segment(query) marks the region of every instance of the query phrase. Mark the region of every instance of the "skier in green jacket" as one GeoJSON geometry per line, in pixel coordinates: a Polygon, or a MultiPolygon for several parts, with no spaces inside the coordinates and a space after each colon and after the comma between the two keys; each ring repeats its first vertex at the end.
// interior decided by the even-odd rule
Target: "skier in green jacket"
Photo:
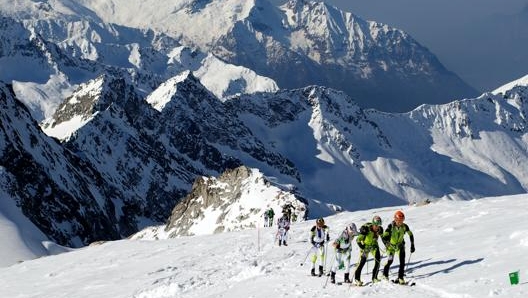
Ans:
{"type": "Polygon", "coordinates": [[[394,258],[395,253],[399,253],[399,262],[398,279],[395,281],[401,284],[405,284],[404,276],[405,260],[405,245],[404,236],[407,232],[411,243],[410,251],[412,254],[415,250],[414,241],[414,237],[407,224],[404,223],[405,217],[404,212],[397,210],[394,215],[394,219],[392,223],[388,225],[382,236],[382,240],[386,247],[388,258],[383,270],[383,277],[388,280],[389,270],[394,258]]]}
{"type": "Polygon", "coordinates": [[[375,264],[372,273],[372,282],[378,282],[379,280],[377,277],[380,265],[380,261],[381,257],[379,248],[378,243],[378,238],[383,234],[382,221],[380,217],[377,215],[373,217],[372,222],[367,223],[363,225],[360,229],[359,234],[356,241],[358,245],[361,250],[359,263],[356,269],[355,274],[355,279],[354,281],[357,286],[362,286],[363,284],[360,278],[362,269],[366,262],[369,253],[373,254],[375,260],[375,264]]]}
{"type": "Polygon", "coordinates": [[[271,208],[267,211],[267,215],[269,222],[268,226],[271,227],[272,227],[274,219],[274,217],[275,213],[273,208],[271,208]]]}

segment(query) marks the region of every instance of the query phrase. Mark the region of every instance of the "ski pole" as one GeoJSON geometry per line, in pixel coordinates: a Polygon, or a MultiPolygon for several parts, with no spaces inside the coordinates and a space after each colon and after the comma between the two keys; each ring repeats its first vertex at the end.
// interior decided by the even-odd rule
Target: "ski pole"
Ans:
{"type": "Polygon", "coordinates": [[[307,258],[313,250],[315,247],[316,246],[312,246],[307,252],[303,260],[300,264],[300,266],[303,266],[307,258]]]}
{"type": "Polygon", "coordinates": [[[412,254],[412,252],[411,252],[408,259],[405,270],[407,273],[407,268],[410,262],[412,254]]]}
{"type": "Polygon", "coordinates": [[[324,264],[323,271],[327,272],[326,271],[327,268],[326,267],[328,255],[327,250],[327,245],[328,243],[327,242],[329,241],[325,241],[324,252],[324,264]]]}
{"type": "Polygon", "coordinates": [[[369,275],[370,274],[369,269],[369,260],[368,255],[367,253],[366,263],[367,271],[367,275],[369,275]]]}
{"type": "Polygon", "coordinates": [[[332,265],[330,269],[330,274],[328,274],[325,282],[323,288],[324,289],[326,288],[328,281],[329,278],[331,274],[331,271],[335,264],[336,259],[335,257],[332,263],[332,265]]]}

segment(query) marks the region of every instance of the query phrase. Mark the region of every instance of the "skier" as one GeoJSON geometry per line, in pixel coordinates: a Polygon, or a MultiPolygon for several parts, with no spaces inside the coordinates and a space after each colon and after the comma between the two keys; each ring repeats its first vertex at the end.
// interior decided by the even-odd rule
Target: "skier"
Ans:
{"type": "Polygon", "coordinates": [[[330,273],[331,283],[335,283],[335,277],[337,268],[342,269],[344,268],[345,271],[344,276],[344,283],[351,283],[349,276],[352,245],[353,238],[358,235],[358,232],[355,223],[350,223],[344,230],[338,238],[333,242],[333,246],[335,249],[335,259],[330,273]]]}
{"type": "Polygon", "coordinates": [[[269,225],[269,220],[268,218],[269,210],[265,210],[263,214],[264,220],[264,227],[268,227],[269,225]]]}
{"type": "Polygon", "coordinates": [[[312,260],[311,273],[312,276],[316,276],[315,271],[315,267],[318,256],[320,257],[319,268],[319,277],[323,275],[323,269],[324,271],[323,265],[326,253],[324,246],[325,240],[328,241],[330,240],[329,231],[329,227],[325,223],[323,218],[318,218],[316,221],[316,225],[313,226],[310,231],[310,239],[311,243],[315,249],[315,253],[312,255],[311,262],[312,260]]]}
{"type": "Polygon", "coordinates": [[[405,245],[404,236],[406,232],[410,239],[411,244],[410,251],[412,254],[415,250],[414,241],[414,237],[407,224],[404,223],[405,217],[404,213],[399,210],[395,212],[393,222],[389,224],[382,236],[382,240],[386,247],[388,258],[383,270],[383,278],[388,280],[389,270],[394,258],[395,253],[399,253],[399,262],[398,279],[395,281],[401,284],[405,284],[404,276],[405,264],[405,245]]]}
{"type": "Polygon", "coordinates": [[[273,225],[274,215],[275,215],[274,210],[275,209],[271,208],[266,212],[268,212],[269,226],[271,227],[273,225]]]}
{"type": "Polygon", "coordinates": [[[279,242],[279,246],[283,245],[287,247],[287,241],[286,243],[287,238],[287,234],[289,230],[290,226],[290,222],[286,215],[285,214],[280,218],[278,219],[277,224],[278,229],[277,233],[277,237],[279,242]]]}
{"type": "Polygon", "coordinates": [[[379,279],[377,277],[380,265],[380,258],[381,260],[380,252],[378,244],[378,238],[383,234],[382,221],[380,217],[376,215],[373,217],[372,222],[367,223],[363,225],[360,229],[359,234],[356,241],[360,249],[360,258],[359,263],[355,271],[355,284],[362,287],[363,283],[361,280],[361,273],[362,269],[366,262],[369,253],[373,253],[375,261],[374,268],[372,272],[372,282],[379,282],[379,279]]]}
{"type": "Polygon", "coordinates": [[[282,213],[287,215],[289,220],[291,220],[292,209],[296,209],[295,208],[290,201],[284,205],[283,206],[282,213]]]}

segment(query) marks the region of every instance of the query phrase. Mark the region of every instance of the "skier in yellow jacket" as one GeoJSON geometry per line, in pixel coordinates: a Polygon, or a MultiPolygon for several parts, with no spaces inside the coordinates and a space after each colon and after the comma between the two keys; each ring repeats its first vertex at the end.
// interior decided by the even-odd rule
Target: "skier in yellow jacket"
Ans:
{"type": "Polygon", "coordinates": [[[398,253],[399,257],[399,262],[398,279],[394,280],[400,284],[405,284],[404,276],[405,260],[405,245],[404,236],[407,232],[411,243],[410,250],[412,254],[415,250],[413,234],[407,224],[404,223],[405,217],[404,213],[401,211],[396,211],[394,215],[394,219],[392,223],[388,225],[382,236],[382,240],[386,247],[388,258],[383,270],[383,277],[388,280],[389,270],[394,258],[395,253],[398,253]]]}
{"type": "Polygon", "coordinates": [[[357,286],[361,286],[364,284],[361,280],[361,273],[362,269],[366,262],[369,253],[373,254],[375,261],[374,268],[372,272],[372,282],[378,282],[379,280],[377,277],[380,265],[380,261],[381,257],[379,248],[378,243],[378,238],[383,234],[382,221],[380,217],[376,215],[373,217],[372,222],[367,223],[363,225],[360,229],[359,234],[356,241],[360,249],[360,258],[358,266],[355,272],[355,278],[354,282],[357,286]]]}

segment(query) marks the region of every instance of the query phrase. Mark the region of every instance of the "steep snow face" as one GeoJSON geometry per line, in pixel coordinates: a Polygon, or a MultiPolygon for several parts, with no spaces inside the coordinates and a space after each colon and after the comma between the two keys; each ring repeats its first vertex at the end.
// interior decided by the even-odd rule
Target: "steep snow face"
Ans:
{"type": "Polygon", "coordinates": [[[161,112],[164,108],[167,103],[173,98],[177,92],[177,84],[182,82],[191,74],[187,71],[174,77],[163,83],[146,98],[146,100],[152,107],[161,112]]]}
{"type": "Polygon", "coordinates": [[[229,32],[237,21],[245,19],[250,13],[257,0],[232,0],[220,1],[198,0],[155,0],[137,1],[115,0],[110,1],[90,0],[80,0],[79,3],[94,10],[105,22],[122,24],[127,26],[139,28],[151,28],[188,41],[204,49],[211,45],[218,36],[222,36],[229,32]]]}
{"type": "MultiPolygon", "coordinates": [[[[49,238],[64,245],[81,246],[99,239],[116,239],[120,236],[115,226],[112,201],[116,191],[101,180],[99,174],[88,164],[83,163],[80,159],[43,133],[22,103],[17,100],[11,87],[0,83],[0,125],[0,139],[2,143],[0,152],[1,184],[0,192],[9,195],[3,198],[1,213],[12,222],[24,224],[18,217],[22,213],[41,231],[49,238]],[[14,205],[19,210],[14,210],[14,205]]],[[[29,224],[28,234],[23,234],[23,238],[29,242],[38,241],[42,236],[29,224]]]]}

